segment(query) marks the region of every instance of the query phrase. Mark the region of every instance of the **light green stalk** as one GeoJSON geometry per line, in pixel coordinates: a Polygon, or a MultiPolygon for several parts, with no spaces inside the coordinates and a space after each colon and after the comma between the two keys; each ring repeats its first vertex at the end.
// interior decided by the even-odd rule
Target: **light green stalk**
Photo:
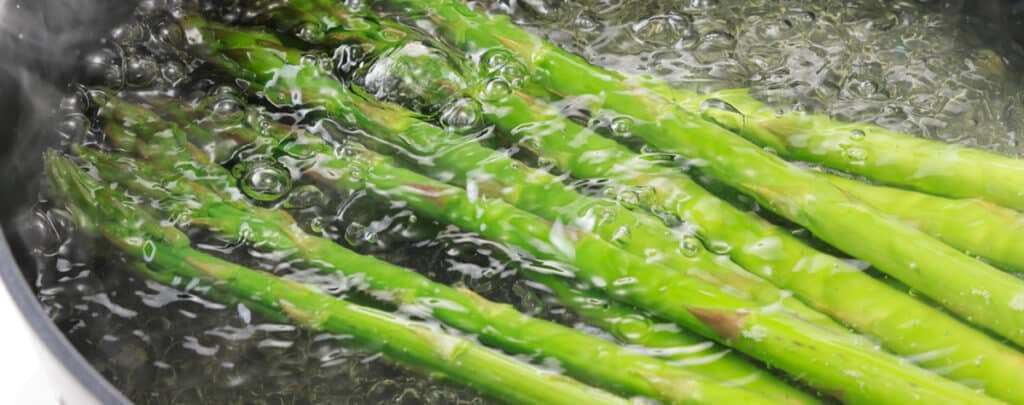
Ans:
{"type": "Polygon", "coordinates": [[[879,182],[910,188],[933,194],[962,199],[981,198],[1018,210],[1024,209],[1024,161],[1018,159],[970,148],[920,138],[871,124],[838,122],[823,115],[792,112],[779,116],[774,109],[754,99],[746,89],[727,90],[706,94],[668,88],[663,84],[652,84],[651,88],[692,111],[699,111],[703,103],[728,103],[734,109],[705,109],[705,114],[711,119],[761,146],[770,148],[788,159],[817,163],[835,169],[864,176],[879,182]]]}
{"type": "MultiPolygon", "coordinates": [[[[308,286],[236,265],[192,249],[186,236],[172,227],[140,214],[132,200],[92,179],[67,159],[51,153],[47,157],[47,175],[68,201],[78,223],[94,226],[106,239],[153,274],[172,274],[187,280],[197,280],[222,292],[261,304],[256,309],[272,309],[271,316],[284,316],[307,329],[351,336],[366,349],[380,352],[399,363],[434,374],[475,389],[486,395],[511,403],[562,404],[598,403],[627,404],[626,400],[553,373],[543,371],[483,347],[466,339],[442,333],[427,325],[398,318],[389,313],[353,304],[314,290],[308,286]]],[[[158,281],[167,282],[167,277],[158,277],[158,281]]]]}
{"type": "Polygon", "coordinates": [[[952,199],[894,188],[873,186],[838,176],[828,176],[829,181],[867,203],[882,211],[895,216],[965,252],[988,259],[997,266],[1008,271],[1024,274],[1024,214],[981,199],[952,199]]]}
{"type": "MultiPolygon", "coordinates": [[[[724,293],[714,285],[663,266],[649,263],[579,229],[551,222],[517,209],[504,202],[470,195],[463,190],[394,166],[388,159],[364,149],[350,148],[346,159],[325,159],[308,173],[322,183],[347,190],[366,190],[412,209],[420,215],[474,231],[489,239],[514,246],[542,259],[566,264],[565,274],[600,288],[610,295],[735,348],[802,379],[817,388],[850,402],[895,403],[923,401],[996,402],[990,398],[883,353],[865,348],[857,337],[821,328],[771,308],[760,308],[752,302],[724,293]]],[[[300,56],[290,52],[267,34],[230,29],[192,18],[184,21],[188,31],[199,34],[193,44],[201,47],[210,60],[253,83],[265,83],[273,79],[307,84],[325,82],[325,77],[316,70],[298,67],[300,56]]],[[[274,102],[294,104],[299,97],[289,93],[287,98],[271,89],[265,89],[264,95],[274,102]]],[[[324,96],[331,94],[332,90],[322,90],[324,96]]]]}
{"type": "Polygon", "coordinates": [[[567,97],[591,97],[594,103],[618,114],[629,122],[630,132],[660,150],[683,156],[706,173],[754,198],[765,207],[806,228],[823,240],[851,255],[871,263],[875,267],[928,296],[965,319],[1024,346],[1024,282],[967,255],[894,218],[883,214],[840,190],[824,179],[763,150],[729,131],[677,106],[640,85],[632,84],[622,75],[595,67],[517,27],[505,18],[481,16],[456,0],[387,0],[408,12],[423,15],[445,29],[437,31],[464,51],[473,52],[502,48],[514,53],[526,66],[531,78],[544,85],[553,93],[567,97]]]}
{"type": "MultiPolygon", "coordinates": [[[[182,140],[184,134],[176,127],[153,117],[154,113],[113,99],[104,109],[108,138],[119,146],[135,150],[148,160],[119,163],[97,152],[82,152],[99,170],[101,175],[136,192],[160,201],[173,200],[173,196],[192,195],[194,200],[175,205],[171,216],[208,228],[225,237],[246,240],[259,249],[274,252],[284,252],[326,272],[341,273],[374,296],[417,313],[427,312],[448,325],[479,336],[483,343],[540,359],[553,359],[572,376],[620,392],[657,398],[674,403],[714,403],[744,401],[774,403],[743,389],[727,387],[710,378],[651,357],[631,352],[612,343],[557,324],[528,317],[508,306],[490,302],[470,292],[436,283],[417,273],[347,250],[329,240],[303,233],[285,212],[262,209],[221,195],[236,195],[240,192],[229,185],[231,179],[226,170],[194,153],[195,147],[182,140]],[[171,179],[161,179],[161,173],[173,172],[172,167],[188,167],[192,175],[175,174],[171,179]],[[153,184],[165,185],[169,191],[153,188],[153,184]],[[129,131],[119,130],[117,125],[125,125],[129,131]],[[219,191],[207,189],[204,183],[219,191]]],[[[282,144],[293,143],[292,151],[304,150],[307,155],[333,156],[333,148],[318,138],[286,131],[262,140],[282,144]]],[[[255,133],[235,128],[236,139],[261,140],[255,133]]]]}
{"type": "MultiPolygon", "coordinates": [[[[793,403],[811,403],[815,400],[777,378],[752,365],[748,361],[705,339],[678,328],[668,328],[635,309],[600,297],[593,292],[574,290],[567,286],[567,281],[560,277],[535,273],[525,273],[527,277],[542,284],[555,293],[563,304],[582,315],[589,323],[607,330],[624,342],[662,349],[672,354],[669,358],[672,362],[698,373],[783,401],[793,403]],[[602,302],[600,306],[592,304],[598,300],[602,302]]],[[[179,103],[172,101],[161,102],[162,109],[182,122],[187,122],[197,119],[197,111],[189,111],[179,103]]],[[[278,143],[291,138],[290,129],[275,123],[267,125],[255,124],[255,126],[267,128],[264,132],[278,143]]],[[[255,141],[257,134],[238,128],[222,130],[222,137],[249,142],[255,141]]],[[[206,130],[190,124],[185,130],[204,138],[206,130]]]]}
{"type": "MultiPolygon", "coordinates": [[[[412,161],[418,169],[436,179],[463,186],[483,196],[501,198],[517,207],[548,219],[581,228],[651,262],[690,272],[695,276],[713,280],[747,298],[764,305],[777,304],[806,319],[826,327],[845,329],[830,318],[814,310],[762,279],[752,275],[726,258],[715,255],[702,248],[696,238],[671,230],[655,217],[631,210],[614,202],[582,195],[550,173],[529,167],[503,153],[497,152],[467,138],[421,121],[418,114],[347,94],[344,84],[319,82],[313,87],[286,87],[303,84],[278,80],[272,86],[279,92],[301,91],[305,102],[315,106],[318,102],[318,92],[330,87],[331,93],[327,113],[342,119],[357,113],[363,116],[359,123],[370,135],[368,142],[372,147],[412,161]]],[[[438,106],[454,92],[466,87],[459,74],[449,66],[447,61],[421,43],[408,43],[376,63],[391,71],[379,73],[408,84],[399,86],[412,103],[421,106],[438,106]]],[[[346,21],[355,18],[339,19],[340,8],[331,13],[315,6],[316,0],[292,0],[286,5],[272,9],[275,20],[285,27],[303,25],[296,21],[330,23],[332,29],[322,36],[321,45],[333,46],[359,41],[378,52],[393,46],[393,42],[378,39],[373,33],[398,31],[397,27],[382,25],[372,28],[376,22],[361,17],[363,32],[346,31],[346,21]]],[[[406,39],[414,39],[414,34],[406,33],[406,39]]]]}
{"type": "MultiPolygon", "coordinates": [[[[784,230],[771,225],[754,215],[743,213],[709,193],[676,169],[632,152],[626,148],[562,117],[558,111],[521,93],[489,102],[483,89],[459,88],[458,82],[481,82],[467,79],[456,82],[443,82],[444,75],[430,76],[432,69],[419,69],[417,73],[400,79],[405,83],[421,79],[481,101],[488,121],[495,124],[515,141],[551,162],[560,169],[580,178],[611,180],[612,188],[654,191],[638,193],[637,204],[651,210],[671,213],[687,220],[705,242],[712,246],[732,247],[727,253],[744,267],[789,290],[816,308],[877,339],[889,350],[913,358],[923,366],[940,371],[948,377],[979,388],[996,397],[1015,403],[1024,403],[1016,376],[1024,374],[1024,355],[942,312],[876,280],[844,261],[812,249],[784,230]]],[[[930,216],[929,221],[959,221],[963,218],[986,218],[975,208],[957,208],[957,212],[968,212],[972,215],[930,216]]],[[[368,43],[380,53],[390,45],[356,33],[346,36],[348,43],[368,43]]],[[[888,212],[913,218],[932,211],[900,206],[899,212],[888,212]]],[[[979,227],[977,232],[966,232],[981,239],[984,230],[1008,229],[1008,227],[979,227]]],[[[993,244],[1007,247],[1001,254],[1016,252],[1007,245],[993,244]]],[[[863,190],[858,194],[887,195],[883,191],[877,194],[863,190]]],[[[339,24],[332,32],[343,32],[344,26],[339,24]]],[[[421,97],[423,101],[437,99],[432,95],[421,97]]],[[[431,145],[427,139],[418,144],[431,145]]],[[[312,12],[293,15],[311,16],[312,12]]],[[[391,24],[389,30],[401,29],[391,24]]],[[[979,203],[962,203],[973,207],[979,203]]],[[[425,105],[437,102],[420,102],[425,105]]]]}

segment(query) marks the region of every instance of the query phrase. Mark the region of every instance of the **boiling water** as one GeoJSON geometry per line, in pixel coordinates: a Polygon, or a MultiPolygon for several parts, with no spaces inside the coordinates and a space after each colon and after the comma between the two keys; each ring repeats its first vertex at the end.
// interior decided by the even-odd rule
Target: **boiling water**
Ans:
{"type": "MultiPolygon", "coordinates": [[[[655,75],[679,87],[703,91],[748,86],[756,97],[785,111],[798,110],[826,114],[842,120],[867,121],[917,135],[1015,155],[1024,152],[1017,139],[1024,132],[1024,95],[1019,84],[1022,50],[1006,41],[996,39],[983,10],[972,10],[962,1],[887,2],[694,0],[690,1],[609,0],[605,1],[511,0],[480,2],[477,7],[509,15],[520,24],[596,64],[625,72],[655,75]]],[[[405,370],[373,354],[347,349],[343,337],[305,332],[291,325],[269,322],[242,305],[228,306],[132,276],[105,246],[75,232],[63,212],[52,207],[45,192],[24,226],[33,235],[38,297],[58,325],[103,375],[132,399],[144,403],[484,403],[476,394],[405,370]]],[[[245,194],[256,204],[288,209],[308,232],[325,235],[350,248],[415,270],[439,282],[463,285],[495,301],[511,303],[523,312],[599,334],[516,274],[521,267],[538,263],[458,229],[430,221],[361,193],[335,195],[292,176],[294,170],[255,156],[234,162],[232,170],[245,194]]],[[[121,88],[138,96],[169,95],[191,100],[217,98],[213,114],[229,118],[238,112],[241,93],[222,77],[174,49],[182,40],[180,29],[161,15],[181,2],[143,1],[135,19],[113,29],[103,47],[81,62],[91,84],[121,88]]],[[[254,254],[236,243],[196,233],[196,247],[249,265],[316,285],[347,298],[341,280],[321,277],[254,254]]],[[[62,119],[56,129],[65,143],[100,142],[104,137],[88,115],[90,100],[102,94],[82,89],[61,102],[62,119]]],[[[481,120],[473,109],[436,107],[434,117],[446,124],[472,127],[481,120]]],[[[369,75],[375,66],[363,66],[355,78],[385,97],[390,96],[386,68],[380,77],[369,75]]],[[[202,5],[205,14],[228,22],[241,19],[243,7],[202,5]]],[[[315,124],[300,112],[273,111],[282,121],[315,124]]],[[[629,199],[583,190],[627,204],[629,199]]]]}

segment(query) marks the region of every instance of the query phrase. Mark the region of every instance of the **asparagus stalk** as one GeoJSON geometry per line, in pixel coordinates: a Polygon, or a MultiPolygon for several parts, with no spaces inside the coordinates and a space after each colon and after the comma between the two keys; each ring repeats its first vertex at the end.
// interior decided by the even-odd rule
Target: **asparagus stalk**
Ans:
{"type": "MultiPolygon", "coordinates": [[[[964,199],[952,199],[887,187],[878,187],[842,177],[829,175],[828,180],[837,186],[876,208],[904,220],[950,245],[968,253],[988,259],[1002,269],[1018,273],[1024,273],[1024,224],[1024,216],[1019,212],[978,198],[964,199]]],[[[1020,305],[1024,305],[1023,298],[1020,305]]]]}
{"type": "MultiPolygon", "coordinates": [[[[730,261],[704,250],[696,239],[672,230],[655,218],[606,200],[582,195],[550,173],[524,165],[507,155],[487,148],[478,143],[421,121],[410,111],[391,108],[363,98],[351,96],[339,81],[330,86],[330,106],[341,106],[326,112],[339,118],[361,114],[360,122],[370,133],[369,144],[376,149],[407,157],[421,170],[436,179],[467,187],[484,196],[500,198],[520,208],[550,220],[577,226],[652,262],[687,271],[696,276],[712,279],[743,296],[765,305],[777,304],[806,319],[826,327],[844,329],[834,321],[805,305],[761,278],[752,275],[730,261]]],[[[359,31],[345,31],[347,22],[356,18],[338,9],[319,8],[316,0],[293,0],[271,10],[272,19],[286,29],[316,23],[336,27],[322,36],[321,44],[332,46],[358,41],[380,52],[393,46],[394,42],[378,38],[380,32],[399,32],[399,27],[360,17],[359,31]]],[[[394,56],[392,77],[426,92],[417,91],[409,97],[421,100],[420,106],[439,105],[441,101],[464,86],[460,74],[430,52],[421,52],[422,44],[410,45],[409,52],[394,56]]],[[[330,84],[316,83],[316,87],[288,88],[282,80],[273,84],[279,92],[301,91],[304,103],[317,104],[318,93],[330,84]]],[[[406,40],[416,39],[414,34],[405,32],[406,40]]]]}
{"type": "Polygon", "coordinates": [[[879,182],[913,189],[933,194],[960,199],[982,198],[1000,205],[1020,210],[1024,209],[1024,161],[1011,157],[916,137],[870,124],[837,122],[826,116],[793,112],[778,116],[774,109],[752,98],[746,89],[727,90],[704,94],[669,88],[663,84],[655,84],[650,87],[692,111],[698,111],[710,101],[716,104],[727,103],[731,109],[704,109],[708,118],[734,131],[758,145],[771,148],[784,158],[821,164],[827,167],[863,176],[879,182]]]}
{"type": "Polygon", "coordinates": [[[434,374],[475,389],[488,396],[512,403],[563,404],[595,403],[626,404],[626,400],[559,375],[543,371],[483,347],[466,339],[442,333],[426,325],[399,318],[389,313],[353,304],[314,290],[304,285],[240,266],[191,249],[187,236],[138,212],[126,196],[93,180],[66,158],[51,153],[47,157],[47,175],[68,201],[80,224],[95,224],[100,234],[134,261],[142,264],[149,274],[159,275],[156,280],[167,283],[169,274],[187,280],[196,280],[223,293],[260,303],[255,308],[267,311],[270,316],[284,316],[307,329],[349,335],[367,349],[380,352],[399,363],[434,374]]]}
{"type": "Polygon", "coordinates": [[[506,19],[481,16],[456,0],[390,0],[386,3],[402,7],[406,12],[425,16],[441,27],[446,38],[467,52],[502,48],[514,53],[524,62],[532,78],[560,96],[592,96],[596,103],[629,120],[632,133],[660,150],[683,156],[717,179],[751,196],[776,213],[805,227],[821,239],[842,250],[869,263],[907,285],[927,295],[958,315],[1024,346],[1024,282],[972,258],[912,227],[881,213],[840,190],[824,179],[784,161],[725,129],[702,119],[639,85],[631,84],[624,76],[595,67],[511,24],[506,19]]]}
{"type": "MultiPolygon", "coordinates": [[[[785,402],[815,402],[811,398],[739,357],[705,339],[675,328],[666,328],[643,313],[613,301],[609,301],[592,292],[572,289],[563,278],[536,273],[527,273],[526,276],[542,284],[556,294],[564,305],[576,311],[592,324],[607,330],[624,342],[662,349],[673,354],[670,358],[674,364],[679,364],[700,373],[785,402]],[[603,303],[599,306],[591,304],[598,301],[603,303]],[[704,351],[716,352],[707,356],[704,351]]],[[[183,108],[181,103],[166,101],[160,104],[171,115],[185,122],[196,119],[196,113],[183,108]]],[[[247,142],[254,142],[258,134],[233,127],[222,134],[247,142]]],[[[266,133],[278,142],[288,137],[289,129],[271,123],[266,133]]],[[[202,128],[190,126],[184,130],[204,132],[202,128]]]]}
{"type": "MultiPolygon", "coordinates": [[[[652,210],[671,212],[692,222],[700,236],[711,245],[732,246],[728,254],[740,264],[782,287],[793,290],[798,296],[816,308],[879,340],[890,350],[916,359],[924,366],[940,370],[949,377],[981,388],[991,395],[1016,403],[1024,401],[1014,376],[1024,374],[1024,355],[897,290],[864,274],[846,262],[819,252],[804,244],[784,230],[775,227],[753,215],[743,213],[707,192],[680,172],[651,161],[562,117],[559,112],[519,92],[491,102],[477,89],[460,89],[457,82],[443,82],[444,75],[431,76],[432,69],[420,69],[415,76],[398,79],[404,81],[423,80],[481,101],[488,119],[512,138],[576,177],[612,180],[618,187],[657,190],[647,198],[638,200],[638,204],[652,210]]],[[[942,211],[956,215],[915,219],[937,210],[889,205],[888,212],[919,222],[925,230],[933,233],[933,228],[925,224],[945,224],[938,231],[961,238],[965,237],[950,220],[994,218],[977,208],[953,208],[944,205],[942,211]]],[[[857,184],[847,188],[871,202],[871,196],[887,196],[887,189],[857,184]]],[[[390,45],[353,32],[345,40],[367,44],[380,53],[390,45]]],[[[984,229],[1004,231],[998,239],[1009,241],[1012,228],[991,226],[967,235],[977,235],[984,229]]],[[[312,11],[288,14],[314,21],[328,20],[312,11]]],[[[1006,257],[1016,250],[1005,249],[988,254],[992,257],[1006,257]]],[[[414,39],[414,33],[406,33],[407,40],[414,39]]],[[[342,32],[344,25],[338,24],[334,29],[342,32]]],[[[480,80],[467,79],[459,81],[472,83],[480,80]]],[[[388,30],[403,29],[392,24],[388,30]]],[[[959,204],[978,206],[977,202],[959,204]]],[[[925,199],[925,195],[910,193],[925,199]]]]}
{"type": "MultiPolygon", "coordinates": [[[[239,192],[223,184],[230,181],[227,171],[187,152],[195,146],[173,142],[184,137],[179,129],[155,119],[144,109],[113,99],[105,110],[109,139],[122,147],[135,149],[148,156],[148,162],[132,162],[130,171],[100,153],[83,151],[82,155],[94,163],[104,177],[124,185],[133,191],[160,200],[167,200],[166,195],[151,184],[166,184],[174,189],[172,195],[194,195],[196,200],[177,210],[173,215],[232,238],[250,239],[257,248],[278,252],[293,252],[294,256],[326,272],[341,272],[351,279],[361,281],[373,296],[389,299],[395,305],[419,312],[427,311],[440,320],[461,330],[479,335],[483,342],[516,353],[557,360],[571,375],[621,392],[658,398],[673,402],[712,403],[742,401],[772,402],[743,389],[726,387],[711,379],[645,355],[633,353],[609,342],[557,324],[527,317],[508,306],[490,302],[468,291],[451,288],[413,272],[347,250],[329,240],[302,233],[284,211],[273,211],[226,199],[198,184],[205,182],[230,195],[239,192]],[[161,182],[158,173],[184,164],[197,171],[194,175],[161,182]],[[174,137],[161,138],[159,134],[178,133],[174,137]],[[118,123],[127,126],[127,132],[117,128],[118,123]],[[128,132],[137,134],[137,141],[128,132]],[[198,183],[187,177],[201,179],[198,183]]],[[[333,153],[329,145],[310,136],[294,140],[326,156],[333,153]]],[[[800,402],[809,398],[791,389],[785,399],[800,402]]],[[[289,134],[282,134],[274,142],[287,141],[289,134]]]]}
{"type": "MultiPolygon", "coordinates": [[[[569,265],[565,273],[599,288],[616,298],[632,304],[736,348],[803,379],[818,388],[851,402],[895,402],[929,400],[995,401],[957,384],[905,363],[889,355],[863,347],[857,338],[815,326],[797,318],[724,293],[713,285],[629,254],[598,238],[574,228],[556,224],[514,208],[503,201],[477,198],[460,189],[394,166],[389,160],[366,149],[353,148],[348,159],[324,159],[308,173],[323,183],[347,190],[365,190],[400,203],[424,216],[475,231],[487,238],[521,248],[539,258],[569,265]]],[[[183,21],[189,31],[197,34],[193,42],[207,51],[220,50],[226,61],[212,53],[209,59],[255,83],[262,83],[273,77],[290,81],[323,81],[323,77],[294,65],[293,56],[269,35],[228,29],[193,18],[183,21]],[[263,66],[275,58],[291,62],[283,76],[274,70],[247,71],[244,67],[263,66]]],[[[264,95],[278,103],[295,103],[293,98],[284,98],[265,88],[264,95]]]]}

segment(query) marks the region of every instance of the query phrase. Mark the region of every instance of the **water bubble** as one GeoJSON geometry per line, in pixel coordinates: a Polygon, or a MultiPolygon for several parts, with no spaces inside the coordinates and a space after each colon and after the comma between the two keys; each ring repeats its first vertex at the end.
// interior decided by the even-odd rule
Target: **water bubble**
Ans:
{"type": "Polygon", "coordinates": [[[689,15],[670,14],[666,14],[648,18],[632,25],[631,29],[635,39],[643,43],[658,46],[669,46],[687,38],[693,37],[695,34],[692,28],[692,19],[689,15]]]}
{"type": "Polygon", "coordinates": [[[592,12],[586,11],[582,11],[578,13],[573,21],[573,26],[581,31],[593,31],[599,29],[602,25],[599,17],[595,16],[592,12]]]}
{"type": "Polygon", "coordinates": [[[294,36],[306,42],[313,44],[318,44],[322,42],[325,36],[326,32],[324,25],[313,21],[307,21],[296,27],[293,32],[294,36]]]}
{"type": "Polygon", "coordinates": [[[865,149],[858,147],[849,147],[843,150],[843,155],[854,164],[863,164],[867,158],[868,153],[865,149]]]}
{"type": "Polygon", "coordinates": [[[116,27],[111,30],[111,37],[114,42],[122,46],[129,47],[138,45],[146,39],[146,31],[144,27],[137,22],[131,22],[116,27]]]}
{"type": "Polygon", "coordinates": [[[180,25],[176,21],[170,20],[166,20],[157,24],[153,34],[156,40],[170,47],[179,48],[185,45],[185,36],[184,31],[180,25]]]}
{"type": "Polygon", "coordinates": [[[182,63],[173,61],[171,61],[164,64],[161,68],[161,77],[168,83],[172,85],[176,85],[186,78],[188,74],[187,69],[182,63]]]}
{"type": "Polygon", "coordinates": [[[226,96],[214,102],[210,110],[211,112],[211,119],[220,123],[230,123],[237,122],[244,118],[244,107],[240,101],[234,97],[226,96]]]}
{"type": "Polygon", "coordinates": [[[136,56],[128,59],[126,66],[125,77],[127,84],[136,87],[141,87],[150,84],[157,76],[159,68],[155,60],[148,57],[136,56]]]}
{"type": "Polygon", "coordinates": [[[703,35],[698,45],[697,50],[700,52],[723,52],[733,50],[736,44],[736,39],[730,34],[726,32],[718,30],[711,31],[703,35]]]}
{"type": "Polygon", "coordinates": [[[88,108],[89,101],[86,94],[81,91],[77,91],[62,98],[59,105],[61,111],[67,113],[84,113],[88,108]]]}
{"type": "Polygon", "coordinates": [[[510,95],[512,91],[512,86],[506,81],[500,78],[496,78],[491,80],[486,84],[482,95],[485,100],[490,101],[498,101],[502,100],[510,95]]]}
{"type": "Polygon", "coordinates": [[[610,126],[613,133],[618,136],[624,137],[628,137],[631,135],[634,123],[633,119],[629,117],[621,116],[613,119],[610,126]]]}
{"type": "Polygon", "coordinates": [[[620,192],[616,195],[616,200],[619,204],[628,209],[636,209],[641,202],[641,198],[638,192],[632,189],[628,189],[620,192]]]}
{"type": "Polygon", "coordinates": [[[376,244],[379,239],[377,233],[371,231],[364,225],[357,222],[353,222],[346,228],[344,236],[345,240],[352,246],[358,246],[364,244],[376,244]]]}
{"type": "Polygon", "coordinates": [[[810,11],[802,10],[794,10],[786,13],[783,20],[788,26],[795,27],[805,27],[814,23],[817,19],[816,14],[810,11]]]}
{"type": "Polygon", "coordinates": [[[729,253],[732,249],[732,245],[726,242],[722,241],[714,241],[709,244],[709,250],[713,253],[719,255],[723,255],[729,253]]]}
{"type": "Polygon", "coordinates": [[[278,200],[290,191],[291,185],[291,178],[287,170],[275,164],[268,162],[255,162],[243,165],[247,166],[243,170],[239,179],[241,191],[254,200],[266,202],[278,200]]]}
{"type": "Polygon", "coordinates": [[[444,128],[457,132],[462,133],[472,132],[480,129],[484,123],[482,107],[479,102],[471,98],[461,97],[447,104],[441,111],[439,120],[444,128]]]}
{"type": "Polygon", "coordinates": [[[860,140],[864,139],[866,135],[864,131],[859,129],[853,129],[850,134],[850,139],[855,140],[860,140]]]}
{"type": "Polygon", "coordinates": [[[88,80],[110,87],[120,87],[123,82],[123,71],[121,65],[121,58],[118,52],[108,48],[91,53],[85,57],[85,74],[88,80]]]}
{"type": "Polygon", "coordinates": [[[528,74],[524,65],[509,51],[502,49],[493,49],[484,53],[481,57],[481,68],[487,77],[498,78],[505,81],[512,87],[519,87],[527,80],[528,74]]]}
{"type": "Polygon", "coordinates": [[[687,257],[694,257],[698,255],[701,251],[701,244],[699,240],[692,235],[685,235],[680,241],[679,247],[682,254],[687,257]]]}
{"type": "Polygon", "coordinates": [[[706,118],[712,120],[722,126],[734,131],[742,129],[745,125],[745,115],[734,106],[728,102],[717,98],[709,98],[700,103],[699,112],[706,118]]]}
{"type": "Polygon", "coordinates": [[[91,125],[88,117],[80,113],[73,113],[64,118],[57,127],[57,130],[63,139],[71,141],[79,141],[83,139],[88,131],[91,125]]]}
{"type": "Polygon", "coordinates": [[[323,204],[326,199],[323,192],[316,186],[307,184],[297,187],[291,191],[284,205],[286,208],[297,209],[313,207],[323,204]]]}
{"type": "Polygon", "coordinates": [[[323,234],[325,227],[325,225],[328,221],[324,219],[324,218],[320,216],[316,216],[309,220],[308,227],[311,232],[315,234],[323,234]]]}

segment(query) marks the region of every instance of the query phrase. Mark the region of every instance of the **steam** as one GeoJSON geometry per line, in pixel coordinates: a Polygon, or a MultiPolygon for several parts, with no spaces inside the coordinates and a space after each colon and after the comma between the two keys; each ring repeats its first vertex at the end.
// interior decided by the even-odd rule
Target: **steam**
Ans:
{"type": "Polygon", "coordinates": [[[31,201],[34,197],[40,165],[39,158],[44,147],[55,143],[55,124],[60,118],[57,112],[61,97],[69,93],[68,83],[78,80],[83,53],[99,44],[99,40],[115,22],[125,19],[134,6],[131,1],[101,0],[0,0],[0,105],[0,174],[0,191],[5,197],[0,204],[0,214],[9,215],[14,205],[31,201]]]}

